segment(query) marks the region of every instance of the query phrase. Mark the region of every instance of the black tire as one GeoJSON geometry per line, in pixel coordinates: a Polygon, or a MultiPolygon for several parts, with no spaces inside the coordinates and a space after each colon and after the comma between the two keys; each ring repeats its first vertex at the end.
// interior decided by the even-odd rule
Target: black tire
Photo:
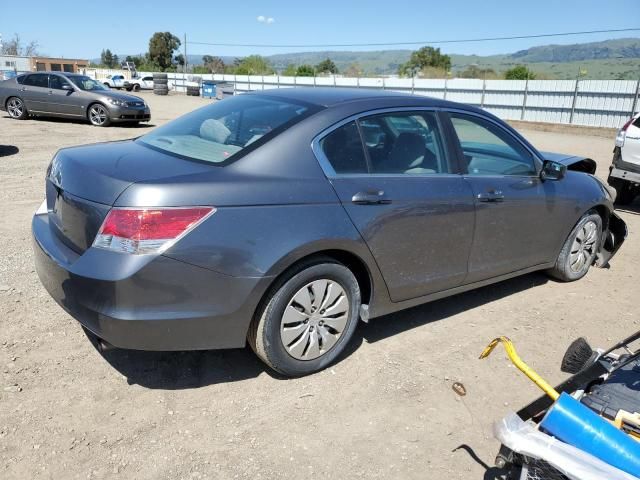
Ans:
{"type": "Polygon", "coordinates": [[[87,118],[90,123],[94,126],[101,127],[108,127],[111,123],[110,115],[108,109],[103,105],[99,103],[95,103],[90,105],[87,109],[87,118]],[[98,116],[98,112],[103,112],[101,113],[98,116]],[[100,117],[100,120],[97,118],[100,117]]]}
{"type": "MultiPolygon", "coordinates": [[[[361,299],[359,285],[354,275],[348,268],[328,257],[318,257],[301,264],[290,271],[271,288],[265,297],[252,322],[247,335],[248,343],[260,359],[264,361],[269,367],[282,374],[293,377],[303,376],[317,372],[332,364],[341,354],[352,336],[358,322],[361,299]],[[346,308],[348,318],[336,341],[328,350],[317,357],[306,360],[294,358],[287,350],[281,337],[281,324],[285,310],[296,295],[312,282],[319,280],[328,280],[341,287],[348,302],[346,308]]],[[[314,319],[310,317],[298,324],[307,332],[323,328],[324,336],[332,329],[321,322],[313,326],[314,319]]],[[[302,333],[293,343],[302,342],[301,337],[307,338],[306,333],[302,333]]],[[[315,340],[324,337],[315,333],[315,340]]],[[[323,295],[327,298],[329,290],[327,289],[323,295]]],[[[310,350],[309,343],[305,348],[310,350]]],[[[323,351],[320,346],[318,352],[323,351]]]]}
{"type": "Polygon", "coordinates": [[[609,177],[608,184],[613,187],[616,191],[616,196],[615,205],[627,205],[631,204],[639,193],[640,189],[630,182],[625,180],[613,177],[609,177]]]}
{"type": "Polygon", "coordinates": [[[22,120],[26,119],[29,115],[26,106],[24,102],[21,98],[17,97],[11,97],[6,100],[5,107],[11,118],[17,120],[22,120]]]}
{"type": "Polygon", "coordinates": [[[139,84],[135,84],[132,86],[132,90],[135,92],[139,92],[140,90],[140,86],[139,84]]]}
{"type": "Polygon", "coordinates": [[[152,77],[154,81],[158,79],[166,79],[168,78],[168,74],[164,73],[154,73],[152,76],[152,77]]]}
{"type": "Polygon", "coordinates": [[[574,281],[584,277],[595,260],[597,252],[600,247],[602,239],[602,219],[598,213],[592,210],[582,216],[571,232],[564,244],[559,254],[554,267],[547,271],[549,275],[561,281],[566,282],[574,281]],[[595,226],[595,238],[592,238],[589,232],[591,226],[595,226]],[[579,259],[584,253],[583,260],[579,259]]]}
{"type": "Polygon", "coordinates": [[[154,79],[154,86],[163,86],[168,84],[168,80],[166,79],[154,79]]]}

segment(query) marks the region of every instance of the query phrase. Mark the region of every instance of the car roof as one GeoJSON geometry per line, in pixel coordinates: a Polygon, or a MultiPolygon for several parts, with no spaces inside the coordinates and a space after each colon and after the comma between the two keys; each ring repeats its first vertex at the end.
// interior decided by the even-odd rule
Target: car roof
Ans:
{"type": "Polygon", "coordinates": [[[291,88],[273,89],[249,92],[251,94],[262,95],[287,99],[294,101],[305,102],[320,106],[329,107],[342,103],[369,100],[374,101],[395,98],[406,100],[411,99],[413,104],[428,107],[448,107],[463,108],[471,110],[473,107],[431,97],[395,91],[372,88],[317,87],[297,87],[291,88]]]}

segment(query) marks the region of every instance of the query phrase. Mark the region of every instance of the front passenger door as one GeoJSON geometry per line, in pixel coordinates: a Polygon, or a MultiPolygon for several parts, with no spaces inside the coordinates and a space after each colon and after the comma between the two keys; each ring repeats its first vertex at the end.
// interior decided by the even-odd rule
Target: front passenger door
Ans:
{"type": "Polygon", "coordinates": [[[559,233],[552,229],[567,222],[552,221],[566,214],[566,205],[558,203],[555,193],[557,186],[555,182],[541,182],[539,175],[540,164],[533,154],[517,137],[493,120],[480,115],[456,113],[451,112],[450,119],[459,142],[459,154],[467,171],[463,177],[473,190],[476,212],[476,222],[473,245],[469,259],[469,274],[465,283],[472,283],[549,262],[557,255],[559,233]]]}

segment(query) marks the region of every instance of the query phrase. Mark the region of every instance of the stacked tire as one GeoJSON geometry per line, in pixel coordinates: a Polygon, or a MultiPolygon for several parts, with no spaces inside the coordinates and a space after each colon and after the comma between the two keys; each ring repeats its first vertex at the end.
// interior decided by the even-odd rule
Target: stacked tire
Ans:
{"type": "Polygon", "coordinates": [[[195,85],[197,86],[188,85],[186,88],[186,92],[187,96],[199,96],[200,94],[200,86],[195,85]]]}
{"type": "Polygon", "coordinates": [[[153,82],[154,84],[153,89],[153,93],[157,95],[161,95],[165,96],[168,95],[168,77],[166,73],[153,73],[153,82]]]}

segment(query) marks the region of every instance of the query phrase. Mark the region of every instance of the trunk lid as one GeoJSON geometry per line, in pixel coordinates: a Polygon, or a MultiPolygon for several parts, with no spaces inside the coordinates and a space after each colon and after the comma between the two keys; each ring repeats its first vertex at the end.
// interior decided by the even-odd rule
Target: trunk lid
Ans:
{"type": "Polygon", "coordinates": [[[51,229],[67,246],[80,253],[90,247],[106,215],[119,196],[132,184],[143,180],[147,181],[208,172],[215,167],[205,164],[187,161],[149,149],[130,141],[124,141],[77,147],[60,150],[54,158],[48,170],[46,182],[47,203],[51,229]]]}

